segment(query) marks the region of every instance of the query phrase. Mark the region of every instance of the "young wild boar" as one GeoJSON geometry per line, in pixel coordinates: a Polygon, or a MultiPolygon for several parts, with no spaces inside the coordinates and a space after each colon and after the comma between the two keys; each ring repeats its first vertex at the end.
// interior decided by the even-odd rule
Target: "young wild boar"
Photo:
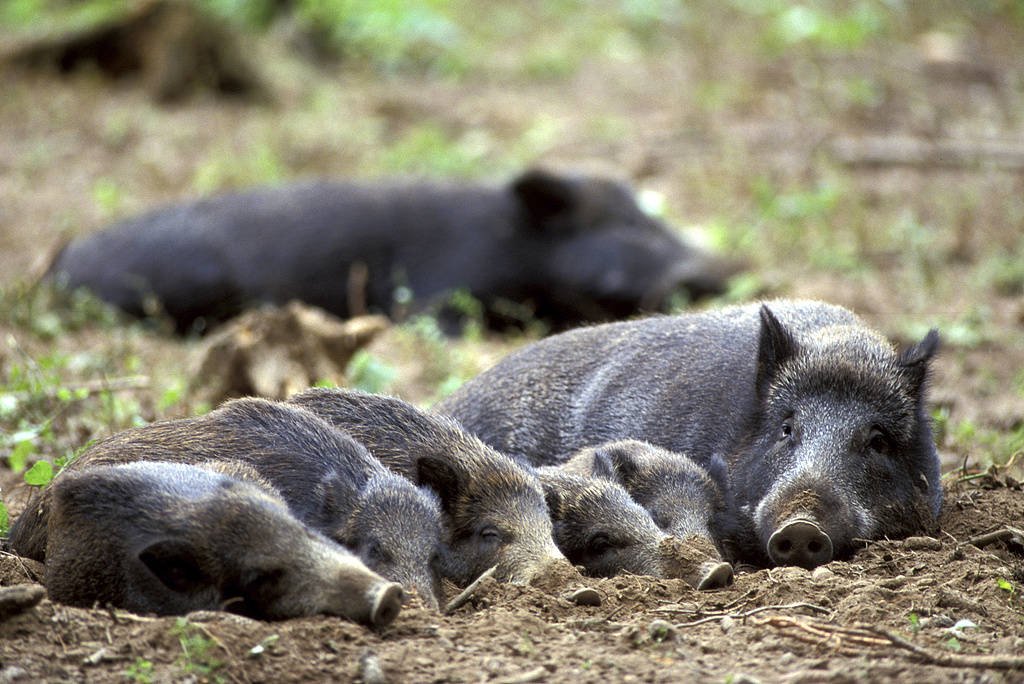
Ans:
{"type": "Polygon", "coordinates": [[[572,474],[554,466],[537,468],[536,473],[543,486],[553,526],[556,545],[574,565],[582,566],[591,576],[609,577],[622,572],[660,577],[680,577],[701,590],[724,586],[732,581],[731,566],[716,559],[713,545],[709,543],[686,554],[678,554],[679,544],[655,524],[649,513],[635,502],[621,486],[609,480],[572,474]]]}
{"type": "Polygon", "coordinates": [[[941,503],[938,458],[924,401],[928,363],[939,345],[935,330],[901,353],[848,310],[815,301],[777,301],[704,312],[615,323],[572,331],[528,345],[461,388],[438,406],[495,449],[536,462],[606,440],[639,439],[687,455],[706,467],[717,454],[724,457],[740,530],[722,541],[733,557],[758,563],[815,566],[852,553],[860,538],[896,538],[934,528],[941,503]]]}
{"type": "Polygon", "coordinates": [[[552,540],[552,528],[542,489],[537,479],[525,468],[466,433],[452,419],[424,412],[399,399],[344,390],[317,388],[293,396],[288,401],[309,410],[354,437],[389,468],[421,485],[432,487],[440,498],[446,547],[450,552],[442,573],[457,584],[465,584],[493,565],[498,565],[497,578],[525,584],[553,561],[564,557],[552,540]]]}
{"type": "Polygon", "coordinates": [[[316,182],[246,191],[160,209],[70,242],[50,267],[50,276],[73,287],[84,287],[135,316],[168,313],[180,331],[202,330],[253,305],[300,300],[343,317],[372,312],[396,315],[425,308],[439,309],[454,291],[466,291],[482,304],[486,321],[499,328],[538,318],[559,329],[584,321],[607,320],[664,307],[676,291],[691,297],[722,291],[733,267],[679,240],[664,224],[642,212],[629,189],[613,181],[531,170],[502,187],[381,186],[316,182]]]}
{"type": "Polygon", "coordinates": [[[562,470],[590,477],[605,478],[621,485],[635,501],[649,512],[656,525],[667,533],[680,539],[694,536],[713,544],[731,533],[731,506],[728,497],[726,465],[718,454],[713,455],[707,468],[698,465],[689,457],[637,440],[619,440],[581,449],[560,466],[562,470]]]}
{"type": "MultiPolygon", "coordinates": [[[[228,402],[209,414],[193,418],[160,422],[123,432],[96,442],[68,466],[68,471],[135,461],[164,461],[184,463],[223,462],[229,471],[237,462],[251,467],[280,494],[297,519],[356,551],[360,558],[373,570],[418,592],[428,606],[437,607],[439,548],[441,531],[439,503],[433,494],[390,472],[367,452],[365,448],[314,415],[292,405],[250,398],[228,402]]],[[[44,560],[51,493],[48,488],[35,497],[10,531],[12,545],[22,556],[44,560]]]]}
{"type": "Polygon", "coordinates": [[[45,584],[51,599],[83,607],[103,602],[139,613],[182,614],[197,610],[226,610],[261,619],[283,619],[324,613],[341,616],[378,627],[390,623],[402,608],[402,588],[367,569],[352,553],[295,519],[281,498],[252,469],[240,464],[233,470],[240,478],[189,464],[141,461],[117,465],[98,465],[60,474],[50,486],[47,545],[45,556],[45,584]]]}

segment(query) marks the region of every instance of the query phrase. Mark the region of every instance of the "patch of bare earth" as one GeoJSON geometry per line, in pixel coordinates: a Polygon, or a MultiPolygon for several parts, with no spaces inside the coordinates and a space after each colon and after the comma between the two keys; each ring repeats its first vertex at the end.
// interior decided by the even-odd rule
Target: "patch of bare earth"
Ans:
{"type": "MultiPolygon", "coordinates": [[[[835,561],[813,571],[787,567],[738,574],[731,588],[699,593],[683,581],[630,576],[603,579],[585,578],[569,567],[557,566],[530,587],[484,581],[467,603],[447,616],[409,605],[391,625],[378,633],[334,618],[319,617],[269,623],[212,611],[190,615],[185,627],[178,618],[154,618],[103,608],[81,609],[44,601],[25,613],[0,623],[0,676],[16,681],[122,681],[129,669],[143,667],[154,682],[191,676],[212,681],[307,681],[325,678],[397,681],[496,682],[571,681],[583,682],[721,680],[740,673],[767,682],[857,681],[910,678],[916,681],[1019,681],[1024,671],[1024,600],[1016,588],[1024,579],[1024,539],[999,532],[1024,518],[1024,491],[971,484],[948,488],[939,537],[872,542],[847,561],[835,561]],[[583,586],[595,589],[601,605],[577,605],[572,594],[583,586]]],[[[38,580],[38,566],[6,554],[0,557],[0,583],[5,586],[38,580]]],[[[449,599],[458,591],[449,585],[449,599]]]]}

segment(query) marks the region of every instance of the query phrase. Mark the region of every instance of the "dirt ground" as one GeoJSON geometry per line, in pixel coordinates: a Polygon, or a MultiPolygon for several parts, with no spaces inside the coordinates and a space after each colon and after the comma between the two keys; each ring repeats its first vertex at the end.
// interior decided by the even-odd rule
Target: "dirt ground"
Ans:
{"type": "MultiPolygon", "coordinates": [[[[4,293],[0,364],[11,397],[19,367],[49,378],[49,360],[61,358],[52,392],[70,386],[73,399],[39,399],[48,427],[34,454],[49,460],[130,424],[202,410],[188,389],[199,341],[170,338],[151,326],[92,317],[24,289],[59,242],[156,205],[244,185],[312,176],[470,176],[498,182],[528,162],[607,171],[663,196],[669,220],[713,246],[745,259],[754,275],[730,296],[812,296],[850,306],[897,341],[908,342],[937,326],[945,341],[930,386],[947,494],[938,538],[871,542],[852,558],[809,572],[798,568],[740,571],[729,589],[698,593],[679,581],[627,576],[598,580],[564,569],[527,588],[486,582],[468,604],[445,616],[412,605],[379,634],[329,617],[265,623],[220,613],[156,619],[98,607],[90,611],[44,602],[20,616],[0,621],[0,681],[293,681],[328,680],[463,682],[858,681],[1024,681],[1024,540],[1010,532],[995,541],[983,535],[1023,526],[1024,430],[1024,240],[1024,24],[969,14],[943,23],[914,15],[901,18],[891,34],[858,50],[830,51],[802,44],[780,53],[755,49],[766,22],[710,5],[705,23],[663,27],[654,48],[595,50],[552,72],[525,77],[504,49],[461,77],[309,65],[272,34],[257,44],[275,102],[250,104],[202,94],[172,106],[159,105],[130,80],[111,83],[88,71],[63,79],[40,73],[6,72],[0,104],[0,282],[4,293]],[[598,590],[600,606],[577,606],[567,597],[582,585],[598,590]],[[953,41],[951,51],[933,47],[935,31],[953,41]]],[[[393,371],[380,388],[427,406],[447,381],[476,373],[525,340],[495,337],[439,341],[398,325],[375,339],[370,354],[393,371]]],[[[2,498],[13,518],[30,494],[21,475],[0,461],[2,498]]],[[[40,581],[39,566],[0,553],[0,586],[40,581]]],[[[564,38],[552,23],[521,39],[521,49],[554,50],[564,38]]],[[[20,429],[0,401],[6,451],[20,429]]]]}

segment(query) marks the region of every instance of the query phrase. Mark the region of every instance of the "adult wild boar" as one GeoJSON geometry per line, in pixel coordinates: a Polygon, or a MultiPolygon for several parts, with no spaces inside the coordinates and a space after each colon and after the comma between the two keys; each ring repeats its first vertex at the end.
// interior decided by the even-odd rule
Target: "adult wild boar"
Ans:
{"type": "Polygon", "coordinates": [[[443,305],[453,291],[466,291],[482,303],[489,323],[498,327],[535,315],[559,329],[584,321],[605,320],[658,309],[679,289],[694,297],[723,290],[730,266],[677,239],[664,224],[641,211],[627,187],[609,180],[530,170],[503,187],[411,185],[387,186],[312,182],[225,195],[156,210],[68,243],[50,267],[50,276],[73,287],[85,287],[135,316],[165,311],[181,331],[198,330],[256,303],[285,303],[295,298],[343,317],[369,312],[399,315],[405,311],[430,308],[452,315],[443,305]]]}
{"type": "Polygon", "coordinates": [[[496,449],[537,462],[566,460],[578,449],[610,440],[639,439],[689,456],[705,467],[718,456],[724,457],[739,527],[723,541],[734,558],[765,564],[815,566],[850,553],[862,538],[899,537],[934,527],[942,499],[938,460],[925,405],[926,368],[938,345],[937,331],[901,352],[847,309],[813,301],[778,301],[705,312],[608,324],[568,332],[527,346],[462,387],[438,406],[496,449]]]}
{"type": "Polygon", "coordinates": [[[142,461],[117,465],[103,465],[61,473],[48,488],[51,493],[44,581],[51,599],[84,607],[103,602],[137,612],[163,615],[222,609],[262,619],[282,619],[323,613],[342,616],[375,626],[390,624],[402,606],[402,589],[397,583],[386,581],[363,565],[352,553],[295,519],[279,495],[247,465],[235,463],[230,474],[223,472],[223,460],[211,468],[189,464],[142,461]]]}

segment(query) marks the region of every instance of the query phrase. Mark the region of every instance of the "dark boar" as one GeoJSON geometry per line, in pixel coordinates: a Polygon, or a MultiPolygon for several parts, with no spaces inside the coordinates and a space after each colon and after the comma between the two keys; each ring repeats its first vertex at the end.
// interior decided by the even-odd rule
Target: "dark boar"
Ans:
{"type": "MultiPolygon", "coordinates": [[[[137,461],[165,461],[185,463],[222,462],[229,473],[237,462],[252,467],[269,485],[279,492],[297,519],[353,549],[371,569],[420,593],[427,605],[437,606],[439,548],[441,531],[439,506],[435,495],[392,473],[369,454],[366,449],[316,416],[292,405],[251,398],[232,401],[204,416],[155,423],[117,434],[95,443],[67,467],[73,471],[91,467],[137,461]]],[[[21,555],[43,561],[51,493],[47,489],[34,499],[12,527],[12,545],[21,555]]]]}
{"type": "Polygon", "coordinates": [[[496,449],[537,462],[606,440],[639,439],[690,456],[706,467],[717,454],[724,457],[740,528],[723,540],[733,556],[754,562],[814,566],[851,553],[860,538],[901,537],[933,527],[941,504],[938,457],[926,411],[925,390],[928,363],[939,345],[936,331],[901,353],[848,310],[818,302],[779,301],[698,313],[609,324],[569,332],[529,345],[470,382],[438,406],[496,449]]]}
{"type": "Polygon", "coordinates": [[[51,275],[73,287],[84,286],[133,315],[167,312],[181,331],[196,330],[256,303],[284,304],[295,298],[343,317],[369,312],[396,314],[409,309],[408,296],[416,298],[415,308],[440,305],[453,291],[464,290],[481,302],[491,323],[499,327],[534,315],[561,329],[586,320],[605,320],[663,307],[674,292],[681,290],[693,297],[722,290],[731,267],[679,240],[665,225],[643,213],[626,187],[605,179],[562,176],[533,169],[500,188],[415,185],[391,187],[315,182],[227,195],[154,211],[69,243],[51,264],[51,275]]]}
{"type": "Polygon", "coordinates": [[[680,545],[670,542],[670,536],[657,526],[647,511],[635,502],[621,486],[607,479],[581,476],[553,466],[537,468],[536,473],[543,486],[553,526],[555,543],[572,564],[582,566],[589,575],[609,577],[622,572],[660,577],[678,577],[701,589],[722,586],[732,579],[731,568],[706,552],[712,545],[692,550],[682,558],[676,553],[680,545]]]}
{"type": "Polygon", "coordinates": [[[564,557],[552,540],[552,528],[542,489],[535,476],[513,460],[489,448],[449,418],[424,412],[397,398],[336,389],[317,388],[293,396],[288,401],[309,410],[354,437],[389,468],[420,485],[432,487],[440,498],[446,539],[444,547],[450,551],[442,572],[456,584],[465,584],[493,565],[498,565],[497,578],[513,582],[528,582],[551,562],[564,557]]]}
{"type": "Polygon", "coordinates": [[[370,571],[352,553],[295,519],[284,502],[257,474],[250,482],[190,464],[145,461],[64,472],[52,482],[44,581],[51,599],[80,606],[107,603],[139,613],[180,614],[203,609],[224,609],[260,619],[280,619],[326,613],[378,626],[389,624],[401,609],[402,588],[370,571]]]}
{"type": "Polygon", "coordinates": [[[688,457],[639,440],[620,440],[582,449],[566,461],[560,468],[565,471],[591,477],[606,478],[621,485],[632,499],[648,511],[656,525],[667,533],[680,539],[696,536],[706,540],[713,545],[733,528],[728,519],[732,508],[729,501],[724,460],[717,454],[713,455],[707,468],[700,466],[688,457]]]}

